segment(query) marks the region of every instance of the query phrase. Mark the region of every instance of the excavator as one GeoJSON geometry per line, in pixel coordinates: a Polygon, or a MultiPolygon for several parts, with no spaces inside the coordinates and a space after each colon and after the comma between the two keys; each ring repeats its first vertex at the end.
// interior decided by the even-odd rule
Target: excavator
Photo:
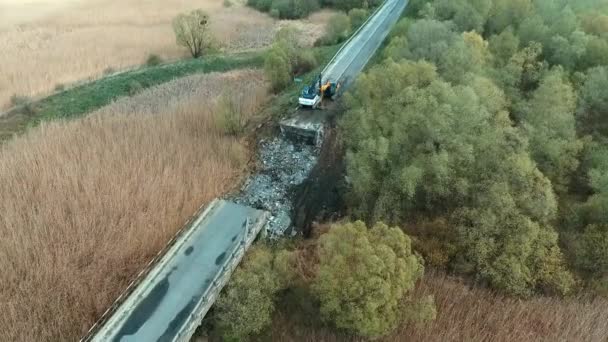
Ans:
{"type": "Polygon", "coordinates": [[[299,100],[299,106],[304,107],[315,109],[319,107],[322,102],[324,98],[329,98],[333,99],[336,94],[337,94],[341,87],[340,82],[332,82],[328,79],[324,84],[323,81],[322,74],[319,74],[318,78],[314,80],[312,84],[304,87],[300,95],[299,100]]]}

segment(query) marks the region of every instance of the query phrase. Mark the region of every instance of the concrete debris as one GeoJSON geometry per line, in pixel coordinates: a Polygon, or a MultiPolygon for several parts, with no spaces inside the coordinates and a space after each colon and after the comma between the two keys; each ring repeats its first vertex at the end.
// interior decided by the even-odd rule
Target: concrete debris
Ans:
{"type": "Polygon", "coordinates": [[[291,226],[291,215],[293,207],[292,200],[292,189],[305,181],[317,161],[319,151],[314,146],[294,143],[288,140],[276,137],[270,140],[260,140],[258,152],[259,171],[251,176],[241,192],[235,195],[231,200],[239,204],[250,206],[254,208],[268,211],[272,214],[268,221],[266,234],[270,238],[277,238],[289,234],[291,226]]]}

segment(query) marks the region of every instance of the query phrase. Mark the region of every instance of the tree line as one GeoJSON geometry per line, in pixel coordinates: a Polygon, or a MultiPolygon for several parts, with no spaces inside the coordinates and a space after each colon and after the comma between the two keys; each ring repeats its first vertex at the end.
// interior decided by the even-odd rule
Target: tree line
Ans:
{"type": "Polygon", "coordinates": [[[469,274],[482,283],[511,294],[527,296],[536,293],[566,294],[576,290],[577,279],[605,291],[608,259],[608,230],[606,193],[608,186],[606,130],[608,83],[604,47],[608,42],[608,8],[592,1],[542,0],[493,1],[459,0],[412,1],[408,10],[415,15],[398,23],[384,52],[385,61],[360,77],[347,101],[351,109],[343,116],[341,127],[348,149],[346,157],[350,189],[349,198],[353,215],[370,222],[383,221],[408,227],[421,234],[417,238],[420,249],[443,267],[458,273],[469,274]]]}

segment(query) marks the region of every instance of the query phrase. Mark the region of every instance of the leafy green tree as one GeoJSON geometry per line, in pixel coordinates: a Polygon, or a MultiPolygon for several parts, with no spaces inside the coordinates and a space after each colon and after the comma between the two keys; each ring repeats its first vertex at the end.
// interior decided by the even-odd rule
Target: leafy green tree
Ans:
{"type": "Polygon", "coordinates": [[[291,84],[291,69],[290,62],[285,52],[277,48],[273,48],[266,54],[264,67],[265,73],[271,83],[272,90],[275,92],[280,92],[291,84]]]}
{"type": "MultiPolygon", "coordinates": [[[[508,293],[523,296],[531,295],[535,289],[551,293],[566,294],[572,289],[574,282],[572,275],[566,270],[563,257],[558,246],[558,234],[549,226],[532,220],[523,214],[513,193],[515,184],[495,183],[489,185],[489,190],[476,196],[477,207],[458,210],[453,221],[457,223],[459,252],[455,265],[456,269],[465,273],[471,273],[479,279],[488,282],[492,287],[508,293]]],[[[520,157],[516,172],[527,173],[532,177],[527,185],[550,189],[550,185],[525,157],[520,157]]]]}
{"type": "Polygon", "coordinates": [[[285,19],[295,19],[302,18],[307,16],[311,13],[319,9],[319,4],[318,0],[273,0],[270,10],[278,11],[280,18],[285,19]]]}
{"type": "Polygon", "coordinates": [[[173,21],[173,28],[176,38],[177,44],[188,48],[193,58],[201,57],[205,50],[211,46],[212,40],[209,30],[209,15],[204,11],[199,9],[186,14],[179,14],[173,21]]]}
{"type": "Polygon", "coordinates": [[[369,11],[365,9],[359,8],[354,8],[354,9],[349,10],[348,15],[350,19],[351,25],[353,29],[359,28],[366,20],[369,14],[369,11]]]}
{"type": "Polygon", "coordinates": [[[549,223],[555,219],[557,204],[550,181],[541,173],[529,156],[527,140],[519,128],[514,127],[506,110],[508,101],[503,92],[489,79],[470,73],[460,85],[446,83],[439,78],[433,66],[425,62],[402,61],[398,63],[389,60],[360,77],[347,101],[351,109],[341,123],[347,146],[347,172],[351,185],[349,197],[354,214],[372,221],[403,222],[409,217],[423,213],[436,217],[459,213],[450,219],[459,232],[460,258],[451,262],[464,272],[479,273],[479,277],[502,291],[519,294],[528,294],[536,290],[567,292],[571,286],[571,276],[564,269],[556,235],[549,223]],[[499,258],[505,245],[511,250],[499,258]],[[513,269],[523,271],[510,274],[513,269]]]}
{"type": "Polygon", "coordinates": [[[458,34],[453,31],[454,26],[450,23],[433,20],[422,19],[415,22],[410,25],[407,34],[408,47],[411,54],[411,59],[418,60],[425,60],[433,63],[439,65],[442,58],[449,48],[452,43],[458,40],[458,34]]]}
{"type": "MultiPolygon", "coordinates": [[[[320,238],[318,250],[320,262],[318,272],[312,286],[314,292],[320,301],[322,316],[327,320],[331,321],[339,328],[346,329],[362,336],[374,338],[387,334],[400,322],[402,308],[408,306],[405,300],[417,281],[423,274],[423,267],[420,260],[412,253],[410,239],[398,228],[392,228],[380,223],[368,230],[362,221],[334,226],[320,238]]],[[[419,312],[411,312],[409,319],[434,318],[434,305],[426,299],[417,308],[419,312]]]]}
{"type": "Polygon", "coordinates": [[[590,225],[585,228],[581,234],[577,236],[575,244],[576,266],[580,269],[598,278],[608,275],[608,225],[590,225]]]}
{"type": "Polygon", "coordinates": [[[433,4],[435,18],[442,20],[449,20],[453,21],[459,31],[475,31],[479,33],[483,33],[490,7],[488,1],[454,0],[436,0],[433,4]]]}
{"type": "Polygon", "coordinates": [[[557,68],[545,75],[541,81],[538,89],[533,92],[522,119],[522,124],[530,140],[530,148],[534,159],[543,173],[548,176],[556,187],[563,192],[567,190],[570,176],[578,167],[578,155],[582,148],[582,143],[577,139],[576,134],[575,112],[576,108],[576,95],[572,87],[566,79],[566,76],[562,69],[557,68]]]}
{"type": "Polygon", "coordinates": [[[588,70],[586,80],[580,92],[580,100],[579,111],[580,125],[585,132],[594,133],[597,135],[604,135],[608,134],[608,67],[602,66],[592,68],[588,70]]]}
{"type": "Polygon", "coordinates": [[[489,49],[494,57],[498,62],[500,66],[504,65],[508,62],[510,58],[516,54],[519,49],[520,41],[518,37],[513,33],[512,29],[507,29],[497,35],[493,35],[489,40],[489,49]]]}
{"type": "Polygon", "coordinates": [[[608,65],[608,43],[605,39],[595,36],[589,36],[587,41],[587,45],[585,50],[585,54],[581,57],[580,64],[580,69],[585,70],[592,67],[600,66],[604,65],[608,65]]]}
{"type": "Polygon", "coordinates": [[[247,5],[255,8],[260,11],[265,12],[266,12],[270,11],[273,1],[274,0],[247,0],[247,5]]]}
{"type": "Polygon", "coordinates": [[[493,0],[488,19],[487,24],[490,34],[501,32],[510,26],[517,29],[522,20],[531,16],[534,11],[534,8],[531,0],[493,0]]]}
{"type": "Polygon", "coordinates": [[[333,7],[342,10],[347,11],[354,8],[367,8],[371,6],[377,6],[383,2],[380,0],[324,0],[323,3],[327,6],[333,7]]]}
{"type": "Polygon", "coordinates": [[[324,35],[321,39],[321,43],[324,45],[333,45],[339,43],[343,41],[348,37],[351,32],[352,28],[351,21],[350,17],[344,13],[338,13],[333,15],[330,21],[327,26],[326,31],[324,35]]]}
{"type": "Polygon", "coordinates": [[[275,298],[278,292],[288,286],[291,275],[287,273],[288,269],[285,265],[285,260],[290,256],[283,253],[276,255],[267,247],[257,246],[249,250],[243,262],[235,272],[226,287],[222,292],[215,305],[216,311],[215,319],[224,337],[228,339],[240,340],[252,334],[260,332],[270,324],[275,307],[275,298]]]}

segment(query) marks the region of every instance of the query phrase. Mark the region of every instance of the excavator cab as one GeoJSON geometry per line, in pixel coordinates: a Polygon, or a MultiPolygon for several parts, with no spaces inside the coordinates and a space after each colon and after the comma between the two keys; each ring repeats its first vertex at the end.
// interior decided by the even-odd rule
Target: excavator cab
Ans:
{"type": "Polygon", "coordinates": [[[299,100],[299,105],[302,107],[307,107],[315,109],[319,106],[324,98],[332,98],[336,95],[340,88],[340,82],[332,82],[329,80],[323,85],[323,79],[321,74],[320,74],[311,85],[304,87],[300,95],[299,100]]]}

